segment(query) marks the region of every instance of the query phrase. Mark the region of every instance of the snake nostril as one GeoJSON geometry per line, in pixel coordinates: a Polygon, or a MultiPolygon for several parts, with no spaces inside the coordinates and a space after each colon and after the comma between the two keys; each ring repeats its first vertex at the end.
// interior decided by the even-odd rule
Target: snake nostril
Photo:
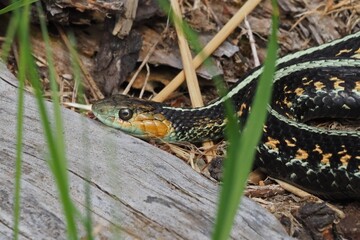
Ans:
{"type": "Polygon", "coordinates": [[[107,112],[106,109],[102,108],[101,107],[98,111],[102,114],[106,113],[107,112]]]}

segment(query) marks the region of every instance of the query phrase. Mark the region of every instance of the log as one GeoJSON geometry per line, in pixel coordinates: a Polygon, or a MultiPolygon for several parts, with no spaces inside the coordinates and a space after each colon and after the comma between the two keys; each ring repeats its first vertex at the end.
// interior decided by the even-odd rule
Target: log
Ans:
{"type": "MultiPolygon", "coordinates": [[[[134,138],[114,129],[109,128],[96,121],[84,117],[67,109],[62,109],[68,164],[68,172],[71,196],[80,213],[85,214],[85,187],[90,188],[91,209],[93,225],[97,240],[101,237],[116,239],[119,235],[124,239],[210,239],[215,218],[219,187],[218,184],[195,172],[181,160],[141,140],[134,138]]],[[[48,156],[37,106],[34,98],[30,93],[25,93],[25,101],[21,200],[20,239],[66,239],[66,226],[53,177],[47,162],[48,156]]],[[[0,156],[0,239],[10,239],[13,235],[13,204],[16,145],[17,92],[19,91],[16,78],[7,70],[4,64],[0,63],[0,156]]],[[[231,235],[231,239],[290,239],[276,218],[254,202],[244,197],[236,217],[231,235]]],[[[85,230],[78,218],[78,227],[81,237],[85,237],[85,230]]],[[[48,112],[52,114],[52,103],[46,102],[48,112]]]]}

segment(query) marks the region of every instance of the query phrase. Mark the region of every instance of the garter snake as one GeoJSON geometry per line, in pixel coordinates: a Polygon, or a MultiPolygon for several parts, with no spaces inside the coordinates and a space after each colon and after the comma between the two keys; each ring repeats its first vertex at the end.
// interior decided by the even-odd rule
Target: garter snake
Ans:
{"type": "MultiPolygon", "coordinates": [[[[312,119],[325,118],[341,118],[360,119],[360,31],[340,39],[315,47],[285,56],[277,60],[277,70],[274,77],[274,89],[271,103],[268,107],[268,117],[263,129],[263,136],[257,148],[256,165],[273,177],[287,181],[317,195],[334,199],[360,199],[360,132],[355,130],[338,130],[324,129],[309,125],[306,122],[312,119]]],[[[100,121],[109,126],[120,129],[132,135],[143,138],[149,138],[154,137],[173,142],[183,141],[198,142],[222,138],[226,120],[222,104],[225,98],[230,98],[235,106],[240,123],[244,123],[249,113],[251,104],[258,78],[262,71],[261,65],[249,72],[236,83],[224,97],[216,100],[212,103],[200,108],[176,108],[160,103],[137,99],[122,95],[117,95],[95,102],[92,107],[94,114],[100,121]]]]}

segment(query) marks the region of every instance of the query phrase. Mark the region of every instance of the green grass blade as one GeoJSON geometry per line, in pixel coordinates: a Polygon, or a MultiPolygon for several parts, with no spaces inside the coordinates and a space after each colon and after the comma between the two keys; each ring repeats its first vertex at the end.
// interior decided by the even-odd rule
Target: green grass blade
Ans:
{"type": "MultiPolygon", "coordinates": [[[[80,103],[84,103],[84,92],[82,84],[81,69],[77,60],[79,59],[76,48],[75,49],[76,43],[76,39],[73,32],[69,32],[68,36],[70,43],[69,49],[71,58],[71,64],[73,71],[75,85],[73,86],[76,90],[77,96],[77,100],[76,102],[80,103]]],[[[92,206],[91,197],[91,187],[88,181],[84,181],[85,197],[85,204],[86,212],[85,218],[83,222],[85,228],[86,234],[88,240],[94,240],[93,231],[93,223],[91,207],[92,206]]],[[[89,165],[86,165],[85,174],[86,178],[90,180],[91,173],[91,169],[89,165]]],[[[88,134],[84,132],[83,137],[83,142],[89,142],[88,134]]],[[[81,154],[87,154],[86,152],[81,154]]]]}
{"type": "MultiPolygon", "coordinates": [[[[16,20],[10,20],[10,27],[19,25],[19,29],[8,30],[7,36],[8,36],[7,42],[11,42],[11,38],[15,36],[17,31],[19,39],[19,73],[18,77],[20,81],[19,83],[20,89],[24,89],[25,78],[29,79],[35,91],[35,95],[39,108],[40,117],[42,122],[46,141],[47,141],[50,156],[49,159],[49,165],[54,175],[59,191],[60,198],[63,206],[68,227],[68,239],[78,239],[76,226],[73,213],[74,209],[69,193],[65,155],[64,140],[63,142],[60,108],[58,101],[54,71],[54,67],[48,39],[46,45],[47,54],[49,61],[50,78],[54,94],[53,97],[56,103],[54,108],[56,136],[55,138],[50,125],[50,119],[48,115],[42,95],[41,86],[36,66],[31,53],[29,23],[30,3],[36,2],[30,0],[26,1],[19,1],[12,4],[10,8],[3,9],[2,12],[6,11],[15,10],[12,18],[16,17],[16,20]],[[23,5],[21,15],[15,12],[23,5]]],[[[14,202],[14,239],[18,239],[19,231],[20,197],[21,162],[22,150],[22,136],[24,91],[19,90],[19,97],[17,131],[17,148],[16,171],[14,202]]],[[[44,31],[45,21],[42,19],[41,24],[44,31]]],[[[45,26],[44,36],[48,35],[45,26]]]]}
{"type": "Polygon", "coordinates": [[[37,0],[17,0],[19,1],[15,1],[11,4],[2,9],[0,9],[0,15],[9,12],[16,10],[27,5],[31,5],[29,4],[39,1],[37,0]]]}
{"type": "Polygon", "coordinates": [[[46,49],[46,54],[49,65],[49,72],[50,84],[52,91],[52,97],[54,110],[55,128],[55,133],[56,139],[54,136],[49,122],[49,118],[46,110],[45,105],[40,88],[39,79],[38,75],[34,68],[30,68],[30,75],[33,80],[32,83],[35,88],[36,95],[42,120],[46,138],[47,139],[50,153],[49,165],[54,175],[63,209],[67,224],[68,239],[78,239],[77,235],[76,220],[75,222],[74,209],[75,207],[72,202],[69,192],[69,181],[67,175],[67,163],[65,155],[65,149],[62,120],[57,86],[55,77],[56,75],[54,63],[49,37],[44,18],[44,14],[39,3],[37,4],[37,8],[40,18],[40,24],[46,49]]]}
{"type": "Polygon", "coordinates": [[[228,239],[241,198],[249,172],[251,169],[256,150],[256,146],[261,137],[263,125],[266,119],[267,113],[267,106],[271,97],[272,81],[275,71],[275,67],[277,47],[277,40],[278,18],[279,14],[276,0],[272,0],[273,9],[272,24],[272,31],[268,47],[267,59],[265,63],[263,72],[260,78],[254,101],[252,105],[252,109],[240,138],[236,135],[237,126],[235,114],[231,114],[231,108],[226,107],[229,121],[227,131],[229,143],[227,159],[225,163],[224,176],[224,182],[221,191],[219,206],[215,227],[212,238],[216,240],[221,239],[228,239]]]}
{"type": "MultiPolygon", "coordinates": [[[[25,74],[19,72],[19,84],[18,97],[17,120],[17,130],[16,153],[16,164],[15,181],[14,204],[14,213],[13,217],[14,221],[13,225],[14,233],[14,240],[18,239],[19,232],[20,212],[20,200],[21,180],[22,158],[22,148],[23,128],[23,124],[24,102],[24,91],[20,90],[24,88],[25,77],[23,75],[25,74]]],[[[19,59],[19,63],[25,62],[23,59],[19,59]]]]}
{"type": "Polygon", "coordinates": [[[4,62],[6,62],[15,36],[16,32],[17,32],[20,18],[20,14],[18,10],[19,9],[17,9],[13,11],[12,16],[8,25],[6,34],[5,39],[1,47],[1,57],[4,62]]]}
{"type": "MultiPolygon", "coordinates": [[[[67,46],[70,54],[71,65],[75,83],[74,87],[76,90],[77,98],[76,102],[80,103],[84,103],[84,92],[82,84],[81,69],[78,60],[79,60],[79,56],[76,49],[77,44],[76,39],[73,32],[69,31],[68,35],[69,43],[67,46]]],[[[87,180],[84,182],[85,196],[85,216],[82,220],[86,233],[86,239],[90,240],[94,239],[93,232],[93,222],[91,208],[92,204],[91,199],[91,187],[87,180]]],[[[91,173],[91,169],[89,165],[85,165],[85,175],[87,179],[90,179],[91,173]]],[[[83,142],[89,142],[89,140],[87,132],[84,132],[83,137],[83,142]]],[[[88,154],[84,152],[80,154],[88,154]]]]}
{"type": "MultiPolygon", "coordinates": [[[[26,68],[20,68],[18,74],[19,84],[18,93],[18,97],[17,120],[17,129],[16,152],[16,162],[15,181],[14,204],[14,213],[13,217],[14,221],[13,224],[14,234],[13,239],[17,240],[19,237],[20,209],[20,205],[21,195],[20,197],[21,189],[21,180],[22,158],[22,150],[23,128],[23,124],[24,102],[24,91],[21,89],[24,89],[26,76],[26,68]]],[[[22,65],[26,64],[26,55],[21,54],[19,58],[19,64],[22,65]]],[[[20,10],[16,9],[12,17],[19,17],[20,15],[24,15],[24,9],[20,14],[20,10]]],[[[22,47],[24,43],[20,41],[20,52],[24,51],[22,47]]],[[[16,28],[11,31],[16,31],[16,28]]]]}
{"type": "Polygon", "coordinates": [[[76,91],[77,97],[76,102],[79,103],[85,104],[84,97],[84,91],[82,83],[83,79],[82,78],[81,71],[81,67],[79,64],[80,59],[76,48],[77,44],[76,41],[76,37],[75,37],[73,32],[70,31],[68,34],[69,44],[68,48],[70,53],[71,59],[71,65],[74,77],[74,88],[76,91]]]}

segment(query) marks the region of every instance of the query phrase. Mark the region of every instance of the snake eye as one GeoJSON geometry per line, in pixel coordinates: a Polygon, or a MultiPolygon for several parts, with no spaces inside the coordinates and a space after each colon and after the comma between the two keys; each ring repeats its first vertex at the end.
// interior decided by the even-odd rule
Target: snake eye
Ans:
{"type": "Polygon", "coordinates": [[[131,109],[127,108],[121,108],[119,111],[118,116],[119,114],[119,118],[125,121],[130,120],[133,115],[133,111],[131,109]]]}

